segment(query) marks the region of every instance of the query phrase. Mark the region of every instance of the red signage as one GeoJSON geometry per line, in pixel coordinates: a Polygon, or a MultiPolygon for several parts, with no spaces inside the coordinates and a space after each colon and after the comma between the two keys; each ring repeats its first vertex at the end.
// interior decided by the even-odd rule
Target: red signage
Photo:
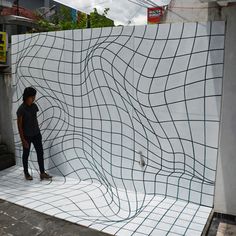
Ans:
{"type": "Polygon", "coordinates": [[[159,23],[163,14],[163,8],[161,7],[156,7],[154,8],[148,8],[148,12],[147,15],[148,13],[147,21],[148,19],[148,24],[155,24],[159,23]]]}

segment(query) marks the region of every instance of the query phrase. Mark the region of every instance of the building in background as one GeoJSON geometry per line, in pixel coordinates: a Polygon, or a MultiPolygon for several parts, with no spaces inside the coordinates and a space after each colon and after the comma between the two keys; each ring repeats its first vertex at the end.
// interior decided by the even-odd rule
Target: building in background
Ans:
{"type": "Polygon", "coordinates": [[[60,30],[74,28],[99,27],[108,26],[114,26],[114,21],[106,17],[107,10],[106,8],[103,15],[98,14],[95,10],[92,12],[91,17],[84,13],[62,4],[53,0],[0,0],[0,144],[2,143],[6,144],[11,152],[14,152],[14,145],[11,118],[11,99],[12,95],[11,84],[11,35],[24,34],[30,32],[35,32],[55,30],[60,30]],[[41,26],[46,23],[46,28],[41,26]],[[61,26],[58,29],[57,26],[61,26]]]}
{"type": "MultiPolygon", "coordinates": [[[[11,81],[11,36],[17,34],[23,34],[29,32],[38,27],[38,21],[39,17],[49,19],[64,5],[51,0],[0,0],[0,146],[2,142],[7,146],[10,152],[14,153],[14,144],[12,127],[11,120],[11,96],[12,98],[11,81]]],[[[11,158],[11,162],[7,164],[9,166],[15,163],[11,158]]],[[[0,162],[1,164],[1,157],[0,162]]]]}
{"type": "Polygon", "coordinates": [[[109,9],[105,9],[102,15],[98,14],[96,9],[88,15],[70,7],[62,4],[53,0],[0,0],[0,32],[6,33],[6,37],[8,38],[8,46],[5,51],[6,53],[6,60],[0,60],[0,73],[10,73],[9,64],[10,66],[10,51],[11,37],[12,35],[36,32],[48,31],[63,30],[81,28],[90,28],[99,27],[114,26],[114,21],[106,17],[106,15],[109,9]]]}
{"type": "Polygon", "coordinates": [[[229,7],[235,4],[236,0],[227,0],[229,1],[221,0],[217,0],[219,1],[213,0],[169,0],[165,1],[157,0],[148,1],[144,0],[131,0],[134,2],[138,3],[138,5],[143,4],[142,6],[147,7],[147,24],[171,23],[182,22],[196,22],[218,20],[222,20],[222,9],[225,7],[229,7]],[[153,3],[157,3],[160,2],[166,3],[166,5],[156,5],[153,3]]]}
{"type": "MultiPolygon", "coordinates": [[[[3,76],[10,73],[10,52],[11,36],[17,34],[21,34],[34,31],[34,30],[39,28],[38,21],[40,19],[45,19],[50,20],[64,5],[61,4],[52,0],[0,0],[0,35],[2,38],[6,37],[7,41],[2,51],[0,51],[1,55],[0,56],[0,72],[3,76]],[[3,60],[3,56],[7,57],[3,60]]],[[[67,7],[71,12],[75,10],[74,9],[67,7]]]]}

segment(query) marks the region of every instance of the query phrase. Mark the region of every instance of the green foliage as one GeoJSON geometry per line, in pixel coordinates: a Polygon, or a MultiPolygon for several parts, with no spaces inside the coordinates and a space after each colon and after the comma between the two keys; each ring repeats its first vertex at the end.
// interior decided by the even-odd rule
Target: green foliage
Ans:
{"type": "Polygon", "coordinates": [[[58,26],[60,30],[65,30],[74,29],[78,29],[79,28],[77,22],[72,22],[64,21],[60,21],[58,26]]]}
{"type": "Polygon", "coordinates": [[[62,5],[60,8],[59,13],[59,21],[64,22],[71,22],[73,20],[71,14],[71,8],[70,8],[66,6],[62,5]]]}
{"type": "Polygon", "coordinates": [[[38,23],[38,29],[34,29],[33,32],[52,31],[62,30],[77,29],[82,29],[87,28],[88,20],[89,19],[90,20],[90,24],[89,24],[91,28],[106,27],[114,26],[114,22],[111,19],[107,18],[107,13],[108,15],[109,8],[105,9],[103,14],[101,15],[98,13],[96,7],[92,13],[90,13],[90,17],[88,19],[86,14],[81,12],[78,12],[78,18],[77,22],[73,21],[73,18],[71,14],[71,10],[70,8],[65,6],[61,6],[59,12],[52,17],[48,20],[41,17],[39,21],[38,19],[37,25],[38,23]]]}
{"type": "Polygon", "coordinates": [[[114,21],[106,17],[108,13],[109,9],[110,8],[107,8],[105,9],[103,14],[101,15],[98,13],[96,8],[94,8],[94,12],[90,13],[90,26],[91,28],[106,27],[113,27],[114,25],[114,21]]]}
{"type": "Polygon", "coordinates": [[[77,21],[78,27],[79,29],[83,29],[87,27],[87,15],[85,13],[79,12],[78,13],[78,23],[77,21]]]}
{"type": "Polygon", "coordinates": [[[42,32],[55,31],[60,30],[58,26],[44,19],[41,19],[37,21],[37,26],[38,24],[37,30],[36,28],[32,29],[32,32],[42,32]]]}

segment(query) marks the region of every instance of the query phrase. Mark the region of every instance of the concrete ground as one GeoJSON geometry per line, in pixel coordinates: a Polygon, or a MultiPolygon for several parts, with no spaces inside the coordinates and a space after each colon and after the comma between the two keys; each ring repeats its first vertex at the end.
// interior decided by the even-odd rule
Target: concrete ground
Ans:
{"type": "Polygon", "coordinates": [[[75,224],[50,216],[16,205],[0,199],[0,236],[110,236],[107,234],[103,233],[75,224]]]}
{"type": "MultiPolygon", "coordinates": [[[[110,236],[104,233],[93,230],[92,229],[75,224],[44,214],[16,205],[0,199],[0,236],[65,236],[110,236]]],[[[236,218],[232,217],[228,218],[222,217],[221,214],[214,214],[214,216],[207,234],[207,236],[236,236],[236,218]]]]}
{"type": "Polygon", "coordinates": [[[217,213],[215,213],[212,220],[210,228],[209,228],[207,236],[236,236],[236,217],[232,216],[228,216],[223,214],[217,213]]]}

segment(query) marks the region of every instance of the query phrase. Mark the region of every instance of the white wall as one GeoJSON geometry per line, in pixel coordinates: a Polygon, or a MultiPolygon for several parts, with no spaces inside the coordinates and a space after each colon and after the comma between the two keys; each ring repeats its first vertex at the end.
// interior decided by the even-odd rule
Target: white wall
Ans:
{"type": "Polygon", "coordinates": [[[235,65],[236,59],[236,48],[235,44],[236,40],[236,7],[231,4],[227,7],[206,9],[190,9],[174,8],[177,7],[191,6],[198,7],[217,6],[215,2],[209,3],[203,3],[199,0],[172,0],[172,8],[170,7],[171,11],[167,13],[166,22],[182,22],[212,20],[217,20],[219,19],[227,21],[225,51],[225,63],[223,85],[222,121],[221,125],[220,148],[218,160],[218,164],[216,184],[215,201],[215,210],[219,212],[236,215],[236,170],[236,127],[235,123],[236,117],[236,107],[235,103],[236,99],[236,69],[235,65]]]}
{"type": "MultiPolygon", "coordinates": [[[[169,196],[207,206],[212,207],[216,167],[223,69],[224,41],[224,22],[204,22],[206,23],[164,24],[151,26],[121,27],[65,31],[13,36],[12,41],[12,61],[14,92],[13,103],[13,122],[15,129],[16,153],[19,164],[21,159],[21,145],[15,122],[16,116],[15,111],[22,101],[22,94],[25,86],[34,86],[38,90],[37,101],[40,110],[39,117],[44,143],[46,166],[50,171],[64,176],[96,181],[106,186],[150,194],[169,196]],[[146,164],[143,168],[139,165],[140,159],[140,150],[146,164]]],[[[31,164],[36,166],[36,158],[33,154],[31,164]]]]}
{"type": "Polygon", "coordinates": [[[236,215],[236,65],[236,23],[236,6],[234,7],[226,8],[223,10],[224,16],[227,20],[226,34],[225,53],[225,68],[223,90],[223,99],[221,132],[220,143],[220,149],[218,162],[217,177],[216,185],[215,202],[215,210],[219,212],[236,215]]]}
{"type": "Polygon", "coordinates": [[[202,3],[201,0],[172,0],[166,15],[163,20],[165,22],[202,22],[210,20],[220,20],[220,9],[219,5],[213,2],[209,3],[202,3]]]}
{"type": "Polygon", "coordinates": [[[11,152],[14,153],[14,149],[13,133],[11,121],[11,114],[12,102],[11,83],[11,78],[10,74],[2,74],[0,78],[0,142],[2,142],[6,144],[11,152]]]}

